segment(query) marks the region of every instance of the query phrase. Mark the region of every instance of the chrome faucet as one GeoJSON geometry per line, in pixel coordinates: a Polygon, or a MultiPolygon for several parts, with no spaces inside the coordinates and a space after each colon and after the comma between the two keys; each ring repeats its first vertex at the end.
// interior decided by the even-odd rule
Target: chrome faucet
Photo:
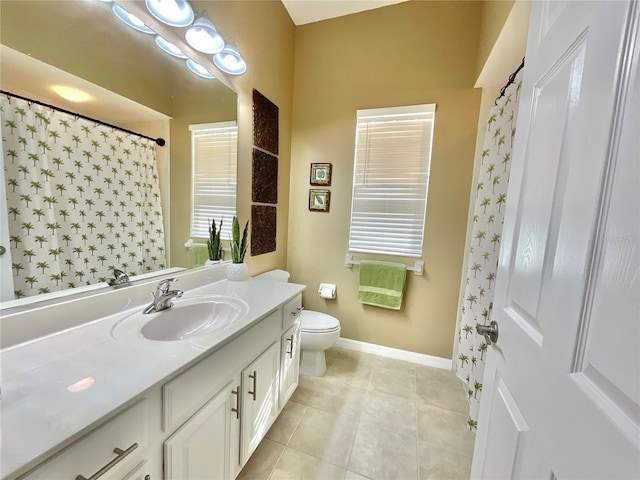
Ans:
{"type": "Polygon", "coordinates": [[[184,292],[180,290],[170,290],[171,286],[171,283],[178,280],[174,278],[171,278],[160,281],[156,289],[152,303],[143,310],[143,314],[146,314],[158,312],[165,310],[173,306],[172,300],[175,298],[181,298],[184,292]]]}
{"type": "Polygon", "coordinates": [[[116,268],[113,268],[114,277],[107,280],[108,285],[116,288],[120,288],[126,286],[130,286],[131,282],[127,274],[123,271],[116,268]]]}

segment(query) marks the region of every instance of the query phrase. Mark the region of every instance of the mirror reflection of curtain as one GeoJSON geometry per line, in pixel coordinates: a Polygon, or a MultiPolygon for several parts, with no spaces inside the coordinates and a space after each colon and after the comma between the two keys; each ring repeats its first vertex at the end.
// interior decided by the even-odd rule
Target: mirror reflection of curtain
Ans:
{"type": "Polygon", "coordinates": [[[116,267],[132,275],[164,268],[166,264],[164,233],[154,142],[101,124],[3,94],[0,98],[7,202],[15,297],[17,298],[102,282],[112,276],[111,270],[116,267]]]}
{"type": "Polygon", "coordinates": [[[514,138],[519,95],[523,74],[520,69],[515,76],[512,84],[507,87],[503,96],[496,101],[496,105],[490,109],[484,146],[481,156],[481,165],[476,186],[476,195],[471,240],[466,268],[463,303],[458,313],[459,323],[458,339],[457,376],[465,382],[470,405],[468,425],[471,430],[476,430],[481,394],[484,368],[488,346],[483,336],[476,333],[476,324],[486,325],[490,323],[505,207],[511,163],[512,143],[514,138]]]}

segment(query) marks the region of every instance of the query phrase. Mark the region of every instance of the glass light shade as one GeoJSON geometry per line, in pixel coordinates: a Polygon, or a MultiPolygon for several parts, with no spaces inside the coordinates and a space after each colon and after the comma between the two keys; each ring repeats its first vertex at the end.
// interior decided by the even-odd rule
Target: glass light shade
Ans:
{"type": "Polygon", "coordinates": [[[168,25],[176,27],[185,27],[191,24],[194,19],[194,12],[187,0],[146,0],[145,3],[147,8],[152,15],[159,20],[168,25]]]}
{"type": "Polygon", "coordinates": [[[117,4],[114,3],[112,6],[112,10],[116,17],[121,21],[130,27],[136,30],[141,32],[150,34],[154,34],[155,32],[144,24],[139,18],[131,14],[117,4]]]}
{"type": "Polygon", "coordinates": [[[213,79],[216,77],[199,64],[191,59],[188,59],[186,63],[188,68],[195,74],[203,78],[209,79],[213,79]]]}
{"type": "Polygon", "coordinates": [[[195,49],[203,53],[211,54],[215,54],[221,51],[224,46],[224,40],[215,28],[212,22],[208,19],[204,17],[200,17],[188,28],[185,34],[185,38],[188,44],[195,49]]]}
{"type": "Polygon", "coordinates": [[[160,49],[169,54],[178,58],[185,59],[189,58],[177,47],[169,42],[159,35],[156,35],[155,42],[160,49]]]}
{"type": "Polygon", "coordinates": [[[246,62],[244,60],[239,51],[232,42],[229,42],[222,51],[214,55],[213,60],[217,68],[226,73],[234,75],[240,75],[246,72],[247,68],[246,62]]]}

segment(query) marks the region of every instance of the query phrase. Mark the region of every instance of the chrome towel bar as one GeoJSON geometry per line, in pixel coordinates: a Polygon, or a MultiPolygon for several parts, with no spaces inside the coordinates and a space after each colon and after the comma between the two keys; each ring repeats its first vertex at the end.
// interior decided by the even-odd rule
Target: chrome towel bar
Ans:
{"type": "MultiPolygon", "coordinates": [[[[413,266],[407,266],[407,270],[415,273],[413,274],[422,276],[424,272],[424,261],[418,259],[413,266]]],[[[360,261],[353,260],[353,254],[345,254],[345,267],[350,268],[354,265],[359,265],[360,261]]]]}

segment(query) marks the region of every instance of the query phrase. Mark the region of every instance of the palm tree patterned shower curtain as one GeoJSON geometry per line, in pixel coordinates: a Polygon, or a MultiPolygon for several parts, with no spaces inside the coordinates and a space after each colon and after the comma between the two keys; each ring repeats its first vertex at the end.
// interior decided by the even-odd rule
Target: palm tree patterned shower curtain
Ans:
{"type": "Polygon", "coordinates": [[[484,338],[476,333],[476,324],[487,325],[490,321],[494,288],[500,247],[512,148],[515,131],[517,108],[522,79],[522,70],[520,70],[501,98],[497,100],[496,105],[490,109],[484,148],[481,155],[481,165],[475,192],[476,197],[471,238],[465,276],[463,300],[458,313],[459,323],[456,374],[466,383],[470,406],[468,425],[471,430],[476,430],[486,353],[488,348],[484,338]]]}
{"type": "Polygon", "coordinates": [[[133,275],[164,268],[166,263],[164,232],[154,142],[119,130],[34,103],[4,94],[0,96],[4,161],[15,298],[29,296],[106,281],[114,267],[133,275]]]}

